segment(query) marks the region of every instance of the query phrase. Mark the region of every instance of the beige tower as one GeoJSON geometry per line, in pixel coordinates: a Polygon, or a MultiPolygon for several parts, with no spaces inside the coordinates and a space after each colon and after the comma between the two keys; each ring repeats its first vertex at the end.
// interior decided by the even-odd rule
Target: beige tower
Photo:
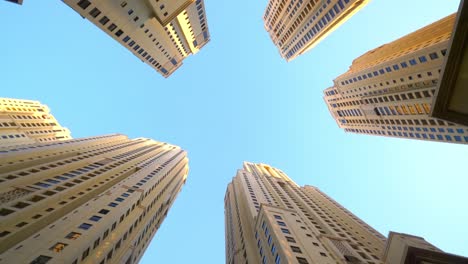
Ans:
{"type": "Polygon", "coordinates": [[[49,108],[37,101],[6,98],[0,98],[0,148],[20,145],[25,144],[37,143],[71,139],[70,131],[66,128],[62,127],[50,113],[49,108]]]}
{"type": "Polygon", "coordinates": [[[166,77],[170,75],[182,65],[182,61],[189,55],[197,53],[210,39],[203,0],[160,0],[156,1],[138,0],[102,0],[98,1],[82,0],[63,0],[74,10],[97,26],[144,62],[166,77]]]}
{"type": "Polygon", "coordinates": [[[367,4],[371,0],[312,0],[308,1],[282,0],[269,0],[263,19],[265,28],[268,32],[274,44],[277,46],[282,57],[288,61],[292,60],[311,49],[353,15],[367,4]]]}
{"type": "Polygon", "coordinates": [[[243,169],[239,170],[227,189],[224,202],[225,210],[226,264],[245,263],[281,264],[288,263],[310,264],[314,263],[327,264],[405,264],[468,263],[468,259],[445,253],[420,237],[390,232],[388,244],[385,237],[315,187],[311,186],[298,187],[283,171],[264,164],[255,164],[246,162],[243,169]]]}
{"type": "Polygon", "coordinates": [[[386,44],[368,52],[354,60],[348,71],[334,80],[334,86],[324,90],[324,98],[332,115],[340,127],[349,132],[386,136],[468,144],[468,127],[430,117],[432,102],[438,84],[448,45],[455,19],[455,13],[390,43],[386,44]]]}
{"type": "Polygon", "coordinates": [[[228,186],[225,197],[226,245],[226,263],[319,263],[323,264],[350,263],[377,263],[380,259],[385,247],[385,238],[375,230],[316,188],[311,186],[300,187],[295,183],[284,173],[278,169],[262,164],[244,163],[244,168],[238,171],[236,176],[228,186]]]}
{"type": "Polygon", "coordinates": [[[123,135],[116,134],[40,144],[27,145],[0,153],[0,263],[74,263],[137,263],[167,214],[171,206],[186,180],[188,169],[188,161],[185,152],[178,147],[144,138],[130,139],[123,135]]]}

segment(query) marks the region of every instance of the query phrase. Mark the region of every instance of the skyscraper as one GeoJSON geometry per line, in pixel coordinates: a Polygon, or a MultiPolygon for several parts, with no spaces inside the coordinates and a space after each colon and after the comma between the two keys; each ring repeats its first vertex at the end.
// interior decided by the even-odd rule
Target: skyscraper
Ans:
{"type": "Polygon", "coordinates": [[[311,49],[353,15],[367,4],[370,0],[322,0],[300,1],[294,0],[290,1],[280,0],[270,0],[267,7],[263,18],[265,28],[269,34],[274,44],[277,46],[282,57],[288,61],[292,60],[311,49]]]}
{"type": "Polygon", "coordinates": [[[441,120],[430,116],[433,99],[440,78],[440,74],[447,51],[447,47],[455,20],[455,13],[390,43],[381,46],[368,52],[354,60],[348,71],[334,80],[334,86],[324,90],[324,98],[332,115],[335,119],[339,127],[348,132],[416,139],[468,144],[468,127],[441,120]]]}
{"type": "Polygon", "coordinates": [[[153,68],[165,77],[169,76],[182,65],[182,61],[189,55],[197,53],[210,39],[203,0],[179,0],[175,1],[165,0],[152,1],[138,0],[117,1],[109,0],[98,1],[80,0],[63,0],[68,5],[82,16],[90,21],[126,48],[141,60],[153,68]]]}
{"type": "Polygon", "coordinates": [[[123,135],[115,134],[38,144],[26,145],[0,152],[0,263],[137,263],[167,214],[171,206],[186,180],[188,169],[188,162],[186,152],[175,146],[143,138],[129,139],[123,135]]]}
{"type": "Polygon", "coordinates": [[[37,143],[71,139],[70,131],[66,128],[62,127],[50,113],[49,108],[37,101],[6,98],[0,98],[0,148],[25,144],[37,143]]]}
{"type": "Polygon", "coordinates": [[[382,263],[391,264],[418,263],[466,263],[468,259],[446,253],[419,237],[391,232],[387,243],[386,238],[317,188],[312,186],[299,187],[282,171],[267,165],[245,162],[243,168],[239,170],[227,189],[224,202],[225,210],[226,263],[294,263],[305,264],[309,263],[332,264],[362,263],[373,264],[382,263]],[[432,262],[434,260],[461,260],[466,262],[432,262]],[[427,262],[405,262],[406,259],[415,259],[427,262]]]}

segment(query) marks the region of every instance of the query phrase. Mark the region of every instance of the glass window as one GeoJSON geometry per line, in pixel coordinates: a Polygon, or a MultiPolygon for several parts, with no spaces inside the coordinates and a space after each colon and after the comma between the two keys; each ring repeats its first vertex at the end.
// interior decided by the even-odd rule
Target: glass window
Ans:
{"type": "Polygon", "coordinates": [[[48,249],[50,250],[58,253],[59,252],[60,252],[67,246],[69,245],[64,243],[59,242],[57,243],[53,246],[50,248],[48,249]]]}
{"type": "Polygon", "coordinates": [[[78,239],[81,235],[81,233],[74,232],[70,232],[65,238],[69,239],[74,240],[78,239]]]}
{"type": "Polygon", "coordinates": [[[95,8],[93,8],[89,13],[92,17],[96,18],[101,12],[99,9],[95,8]]]}
{"type": "Polygon", "coordinates": [[[41,255],[35,259],[30,263],[33,264],[44,264],[48,262],[48,261],[52,259],[52,257],[41,255]]]}
{"type": "Polygon", "coordinates": [[[92,227],[92,225],[87,223],[82,223],[78,228],[85,230],[87,230],[92,227]]]}
{"type": "Polygon", "coordinates": [[[285,223],[281,221],[277,221],[278,225],[282,226],[286,226],[286,224],[285,223]]]}
{"type": "Polygon", "coordinates": [[[83,9],[86,9],[91,3],[87,0],[81,0],[76,4],[79,6],[83,9]]]}
{"type": "Polygon", "coordinates": [[[101,209],[98,213],[106,215],[104,214],[106,214],[110,212],[109,210],[105,209],[101,209]]]}
{"type": "Polygon", "coordinates": [[[94,215],[95,216],[93,216],[90,218],[88,219],[92,221],[98,222],[102,217],[94,215]]]}

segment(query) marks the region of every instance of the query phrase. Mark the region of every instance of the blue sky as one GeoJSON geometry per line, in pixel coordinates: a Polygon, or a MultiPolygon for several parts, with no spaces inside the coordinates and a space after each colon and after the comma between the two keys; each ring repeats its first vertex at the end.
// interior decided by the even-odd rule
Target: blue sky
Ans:
{"type": "Polygon", "coordinates": [[[332,80],[347,70],[353,59],[369,50],[399,37],[456,11],[460,1],[434,0],[375,0],[308,53],[289,63],[282,60],[263,27],[262,19],[267,0],[222,1],[204,0],[212,40],[199,53],[186,59],[183,66],[169,78],[165,79],[88,21],[83,19],[61,1],[42,1],[25,0],[22,7],[0,0],[0,24],[3,39],[0,43],[0,84],[2,97],[35,99],[47,104],[61,124],[69,128],[75,138],[118,132],[134,137],[147,137],[181,146],[188,151],[190,170],[189,179],[140,263],[224,263],[224,212],[223,203],[225,188],[245,160],[266,163],[281,169],[300,185],[315,185],[385,235],[391,230],[422,236],[443,250],[468,257],[468,210],[466,188],[468,181],[466,165],[468,147],[461,145],[390,138],[346,133],[337,127],[322,98],[322,91],[332,85],[332,80]]]}

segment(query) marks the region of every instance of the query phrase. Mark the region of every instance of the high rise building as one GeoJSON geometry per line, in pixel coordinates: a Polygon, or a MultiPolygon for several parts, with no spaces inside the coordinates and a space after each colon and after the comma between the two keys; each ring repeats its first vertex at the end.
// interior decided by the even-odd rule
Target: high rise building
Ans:
{"type": "Polygon", "coordinates": [[[382,264],[397,264],[412,263],[417,264],[448,263],[467,263],[468,259],[445,253],[419,237],[391,232],[387,243],[386,238],[317,188],[312,186],[299,187],[284,172],[268,165],[245,162],[227,188],[225,202],[226,263],[276,263],[293,263],[348,264],[353,263],[382,264]],[[455,259],[460,262],[442,262],[455,259]],[[418,262],[405,262],[409,258],[418,262]]]}
{"type": "Polygon", "coordinates": [[[126,48],[141,60],[153,68],[165,77],[169,76],[182,65],[182,61],[189,55],[197,53],[210,39],[203,0],[160,0],[156,1],[136,0],[117,1],[109,0],[96,1],[82,0],[63,0],[68,5],[82,16],[90,21],[126,48]]]}
{"type": "Polygon", "coordinates": [[[0,263],[137,263],[164,219],[181,188],[185,183],[188,171],[188,162],[185,151],[178,147],[144,138],[130,139],[123,135],[117,134],[28,145],[0,152],[0,263]]]}
{"type": "Polygon", "coordinates": [[[228,186],[225,197],[226,245],[226,263],[319,263],[323,264],[350,263],[377,263],[385,247],[385,237],[344,208],[332,199],[313,186],[300,187],[295,183],[281,170],[262,164],[255,164],[246,162],[243,169],[239,170],[233,180],[228,186]]]}
{"type": "Polygon", "coordinates": [[[267,7],[263,18],[265,28],[269,34],[274,44],[277,46],[282,57],[288,61],[292,60],[311,49],[333,31],[367,4],[370,0],[322,0],[300,1],[294,0],[290,1],[280,0],[270,0],[267,7]]]}
{"type": "Polygon", "coordinates": [[[334,85],[324,91],[324,98],[332,115],[340,127],[349,132],[386,136],[468,144],[468,127],[431,117],[430,114],[436,88],[440,80],[441,71],[447,51],[447,47],[455,20],[455,13],[390,43],[381,46],[368,52],[354,60],[348,71],[334,80],[334,85]]]}
{"type": "Polygon", "coordinates": [[[62,127],[51,114],[49,108],[37,101],[6,98],[0,98],[0,148],[25,144],[37,143],[71,139],[70,131],[66,128],[62,127]]]}

